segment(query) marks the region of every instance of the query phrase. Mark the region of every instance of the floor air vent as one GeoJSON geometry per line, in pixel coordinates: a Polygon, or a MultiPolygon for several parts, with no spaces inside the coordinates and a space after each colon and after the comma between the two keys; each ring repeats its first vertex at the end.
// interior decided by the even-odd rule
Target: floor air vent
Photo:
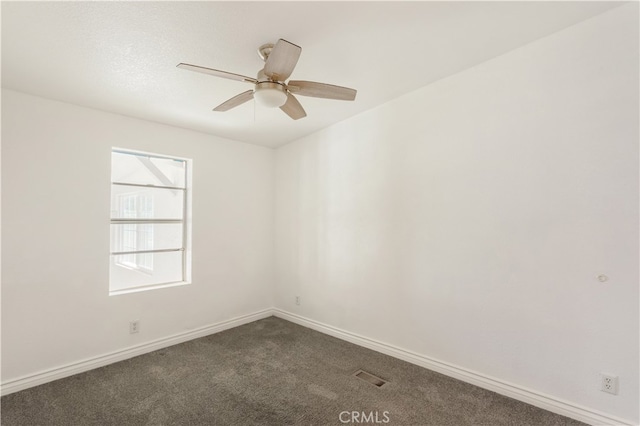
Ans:
{"type": "Polygon", "coordinates": [[[353,374],[354,376],[359,378],[360,379],[379,387],[383,386],[383,385],[388,382],[380,378],[362,370],[359,370],[353,374]]]}

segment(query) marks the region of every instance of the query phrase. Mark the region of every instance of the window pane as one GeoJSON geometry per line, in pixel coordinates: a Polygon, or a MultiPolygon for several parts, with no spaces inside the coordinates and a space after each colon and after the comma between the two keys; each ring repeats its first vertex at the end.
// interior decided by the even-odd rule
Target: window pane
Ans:
{"type": "Polygon", "coordinates": [[[182,281],[182,271],[183,251],[177,251],[175,252],[170,252],[129,255],[111,256],[110,275],[110,291],[115,291],[135,288],[144,286],[182,281]],[[134,260],[133,264],[152,264],[152,269],[147,268],[140,266],[136,267],[131,265],[131,260],[136,256],[141,256],[140,261],[134,260]]]}
{"type": "Polygon", "coordinates": [[[159,250],[189,249],[189,238],[184,240],[186,227],[184,221],[186,205],[186,176],[188,160],[172,159],[161,155],[121,152],[114,148],[112,159],[111,223],[110,231],[112,252],[132,252],[128,255],[110,255],[110,292],[117,294],[127,290],[153,288],[158,285],[184,282],[190,275],[190,263],[184,251],[153,252],[159,250]],[[130,218],[134,223],[122,222],[130,218]],[[164,220],[169,220],[165,223],[153,223],[164,220]]]}
{"type": "Polygon", "coordinates": [[[129,219],[182,219],[183,213],[183,203],[184,191],[180,190],[157,188],[148,188],[134,187],[123,185],[112,185],[111,198],[111,218],[129,219]]]}
{"type": "Polygon", "coordinates": [[[143,184],[149,184],[158,186],[185,187],[185,180],[186,162],[182,160],[177,160],[152,157],[141,154],[133,154],[116,152],[112,152],[112,182],[143,184]]]}
{"type": "Polygon", "coordinates": [[[111,252],[171,249],[183,247],[183,227],[181,223],[169,224],[111,224],[111,252]]]}

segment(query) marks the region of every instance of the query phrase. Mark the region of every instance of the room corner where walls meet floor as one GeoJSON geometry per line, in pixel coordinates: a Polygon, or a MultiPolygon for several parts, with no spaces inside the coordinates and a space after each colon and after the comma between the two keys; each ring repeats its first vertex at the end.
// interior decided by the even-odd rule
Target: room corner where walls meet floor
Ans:
{"type": "Polygon", "coordinates": [[[298,424],[387,423],[393,425],[457,426],[462,425],[578,426],[578,422],[418,366],[274,316],[271,316],[207,336],[195,339],[3,397],[2,424],[8,426],[31,424],[100,425],[177,424],[271,425],[298,424]],[[385,383],[380,387],[354,376],[355,372],[363,369],[384,378],[385,383]]]}
{"type": "Polygon", "coordinates": [[[325,324],[275,307],[239,317],[168,338],[159,340],[117,352],[19,379],[2,384],[2,396],[7,395],[116,363],[187,342],[216,334],[271,317],[275,317],[356,345],[458,380],[569,418],[594,425],[633,425],[630,422],[582,407],[508,383],[437,360],[325,324]]]}

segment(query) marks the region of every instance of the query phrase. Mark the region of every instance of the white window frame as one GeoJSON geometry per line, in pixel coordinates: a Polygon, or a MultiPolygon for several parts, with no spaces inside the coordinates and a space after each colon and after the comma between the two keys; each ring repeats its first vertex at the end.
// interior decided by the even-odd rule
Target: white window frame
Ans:
{"type": "MultiPolygon", "coordinates": [[[[110,224],[173,224],[178,223],[182,225],[182,247],[169,249],[157,249],[133,251],[110,251],[110,257],[131,254],[138,254],[172,252],[182,251],[182,263],[181,280],[140,286],[117,290],[109,290],[109,295],[116,295],[186,284],[190,284],[190,265],[191,261],[190,244],[190,221],[189,208],[191,204],[191,164],[192,160],[183,158],[152,153],[118,148],[112,148],[111,153],[116,153],[153,158],[165,159],[184,162],[185,173],[184,180],[184,188],[179,187],[148,184],[139,184],[120,182],[111,182],[112,187],[114,185],[130,187],[134,191],[138,188],[153,188],[179,191],[183,191],[182,219],[144,218],[133,219],[129,218],[110,218],[110,224]]],[[[135,268],[144,272],[144,268],[135,268]]],[[[153,271],[147,269],[148,273],[153,271]]]]}

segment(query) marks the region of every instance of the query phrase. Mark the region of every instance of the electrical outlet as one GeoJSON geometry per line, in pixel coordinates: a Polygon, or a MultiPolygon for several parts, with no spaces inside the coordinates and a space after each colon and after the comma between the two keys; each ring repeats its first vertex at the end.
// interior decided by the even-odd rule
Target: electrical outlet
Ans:
{"type": "Polygon", "coordinates": [[[295,299],[295,301],[296,305],[300,305],[300,296],[296,296],[295,299]]]}
{"type": "Polygon", "coordinates": [[[618,376],[609,375],[601,372],[601,391],[616,395],[618,394],[618,376]]]}
{"type": "Polygon", "coordinates": [[[140,328],[140,322],[139,320],[135,320],[130,322],[129,330],[130,334],[134,334],[139,332],[140,328]]]}

